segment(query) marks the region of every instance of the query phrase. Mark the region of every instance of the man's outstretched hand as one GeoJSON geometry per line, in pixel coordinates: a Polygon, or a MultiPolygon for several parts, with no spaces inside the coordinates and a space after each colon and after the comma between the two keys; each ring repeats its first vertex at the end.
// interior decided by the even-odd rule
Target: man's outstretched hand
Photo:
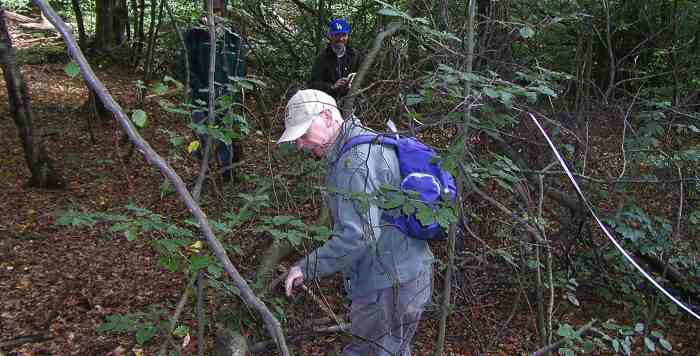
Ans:
{"type": "Polygon", "coordinates": [[[348,87],[349,83],[349,80],[346,78],[340,78],[330,87],[333,89],[344,88],[348,87]]]}
{"type": "Polygon", "coordinates": [[[286,296],[292,297],[293,293],[293,287],[297,287],[302,285],[304,281],[304,276],[301,270],[298,266],[293,266],[289,271],[285,281],[286,296]]]}

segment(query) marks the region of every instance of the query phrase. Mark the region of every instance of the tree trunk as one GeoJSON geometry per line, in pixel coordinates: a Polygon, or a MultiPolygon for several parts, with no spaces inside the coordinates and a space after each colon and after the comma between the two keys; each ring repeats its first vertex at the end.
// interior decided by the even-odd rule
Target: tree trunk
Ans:
{"type": "Polygon", "coordinates": [[[138,25],[135,35],[137,38],[135,42],[134,50],[134,54],[135,62],[137,62],[141,54],[145,40],[144,24],[145,16],[145,0],[139,0],[138,13],[138,17],[135,21],[138,25]]]}
{"type": "Polygon", "coordinates": [[[53,161],[49,158],[48,153],[40,133],[36,132],[33,127],[33,115],[31,109],[29,93],[27,86],[16,63],[15,50],[12,45],[12,41],[5,20],[4,10],[0,9],[0,60],[7,88],[10,107],[17,127],[27,163],[31,173],[30,186],[49,189],[59,189],[65,187],[65,182],[54,167],[53,161]]]}
{"type": "Polygon", "coordinates": [[[95,0],[96,26],[95,42],[100,49],[103,49],[113,43],[114,39],[114,23],[112,15],[114,12],[114,0],[95,0]]]}
{"type": "Polygon", "coordinates": [[[79,0],[72,0],[72,5],[76,18],[77,28],[78,26],[79,41],[81,49],[85,50],[86,40],[86,34],[84,25],[84,21],[81,9],[79,0]]]}
{"type": "Polygon", "coordinates": [[[156,42],[163,15],[164,10],[164,6],[165,0],[160,0],[160,4],[158,12],[156,14],[156,0],[152,0],[152,12],[151,17],[150,26],[149,40],[147,49],[146,62],[144,66],[145,68],[144,82],[147,84],[153,71],[153,65],[156,42]]]}
{"type": "Polygon", "coordinates": [[[126,37],[126,41],[128,44],[131,40],[131,24],[129,8],[129,2],[126,0],[121,0],[124,13],[125,14],[124,29],[126,37]]]}
{"type": "Polygon", "coordinates": [[[133,39],[134,43],[138,40],[137,36],[138,32],[138,26],[139,10],[138,5],[136,0],[129,0],[130,2],[130,8],[134,15],[134,21],[132,21],[133,31],[133,39]]]}
{"type": "Polygon", "coordinates": [[[129,15],[126,0],[113,0],[114,11],[112,13],[112,19],[113,23],[112,27],[114,38],[114,44],[121,46],[125,41],[125,36],[124,34],[127,28],[129,15]]]}

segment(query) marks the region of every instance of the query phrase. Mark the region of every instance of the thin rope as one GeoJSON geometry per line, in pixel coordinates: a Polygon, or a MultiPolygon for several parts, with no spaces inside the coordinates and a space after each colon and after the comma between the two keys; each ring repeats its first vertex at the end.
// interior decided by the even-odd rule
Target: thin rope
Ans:
{"type": "Polygon", "coordinates": [[[581,198],[592,215],[605,234],[614,245],[633,266],[650,282],[677,305],[700,321],[700,316],[694,312],[665,289],[650,275],[640,266],[637,263],[621,245],[611,234],[599,218],[595,212],[592,205],[584,195],[578,184],[550,138],[544,129],[532,113],[528,113],[528,114],[544,136],[554,154],[581,198]]]}

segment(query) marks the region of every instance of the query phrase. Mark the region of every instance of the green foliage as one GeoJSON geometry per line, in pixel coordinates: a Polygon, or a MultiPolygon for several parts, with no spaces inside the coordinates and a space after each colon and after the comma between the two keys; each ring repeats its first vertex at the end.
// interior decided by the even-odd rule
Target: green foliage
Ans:
{"type": "Polygon", "coordinates": [[[331,234],[331,230],[324,226],[312,225],[308,225],[298,218],[285,215],[278,215],[270,217],[261,217],[261,227],[256,228],[256,231],[265,232],[269,233],[272,237],[278,240],[286,240],[294,246],[299,246],[304,239],[308,239],[322,242],[327,240],[331,234]]]}
{"type": "Polygon", "coordinates": [[[152,340],[157,333],[157,329],[154,323],[151,319],[152,315],[143,313],[138,313],[134,314],[116,314],[107,316],[105,322],[97,327],[97,333],[104,333],[134,334],[137,343],[141,345],[146,344],[152,340]]]}
{"type": "Polygon", "coordinates": [[[659,254],[667,250],[671,247],[670,235],[673,229],[670,221],[662,216],[650,216],[639,206],[633,200],[622,211],[618,217],[606,219],[606,222],[621,236],[626,244],[631,246],[632,250],[641,252],[647,254],[659,254]]]}
{"type": "Polygon", "coordinates": [[[647,333],[647,326],[642,323],[637,323],[633,325],[620,325],[613,320],[609,320],[602,324],[602,329],[596,329],[599,335],[596,339],[601,341],[609,350],[627,355],[632,355],[632,346],[636,340],[642,340],[645,348],[653,353],[657,349],[657,344],[666,351],[672,351],[672,345],[664,336],[660,331],[656,330],[647,333]]]}
{"type": "Polygon", "coordinates": [[[76,62],[75,61],[70,61],[64,68],[65,73],[71,78],[75,78],[79,73],[80,75],[80,68],[76,62]]]}
{"type": "Polygon", "coordinates": [[[672,345],[659,330],[654,330],[647,333],[647,327],[641,323],[637,323],[633,325],[622,325],[617,323],[612,319],[605,322],[599,327],[595,327],[591,328],[592,332],[587,333],[589,337],[584,337],[570,325],[565,323],[560,325],[557,331],[557,335],[567,339],[564,348],[560,349],[559,354],[564,355],[589,354],[597,349],[613,351],[616,354],[632,355],[633,350],[633,346],[638,340],[643,342],[645,348],[653,353],[656,349],[657,345],[667,351],[672,351],[672,345]]]}
{"type": "Polygon", "coordinates": [[[145,128],[147,124],[147,113],[142,110],[134,110],[132,113],[131,119],[134,124],[139,128],[145,128]]]}

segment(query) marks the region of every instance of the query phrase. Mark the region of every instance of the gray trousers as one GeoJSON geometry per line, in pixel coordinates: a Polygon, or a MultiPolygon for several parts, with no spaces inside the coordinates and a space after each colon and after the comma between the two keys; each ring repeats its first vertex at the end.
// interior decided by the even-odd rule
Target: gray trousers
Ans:
{"type": "Polygon", "coordinates": [[[351,323],[352,342],[343,349],[343,356],[410,356],[411,352],[410,345],[425,305],[430,300],[432,292],[432,276],[431,271],[426,271],[413,280],[397,286],[375,291],[365,296],[357,297],[352,300],[350,315],[351,323]]]}

